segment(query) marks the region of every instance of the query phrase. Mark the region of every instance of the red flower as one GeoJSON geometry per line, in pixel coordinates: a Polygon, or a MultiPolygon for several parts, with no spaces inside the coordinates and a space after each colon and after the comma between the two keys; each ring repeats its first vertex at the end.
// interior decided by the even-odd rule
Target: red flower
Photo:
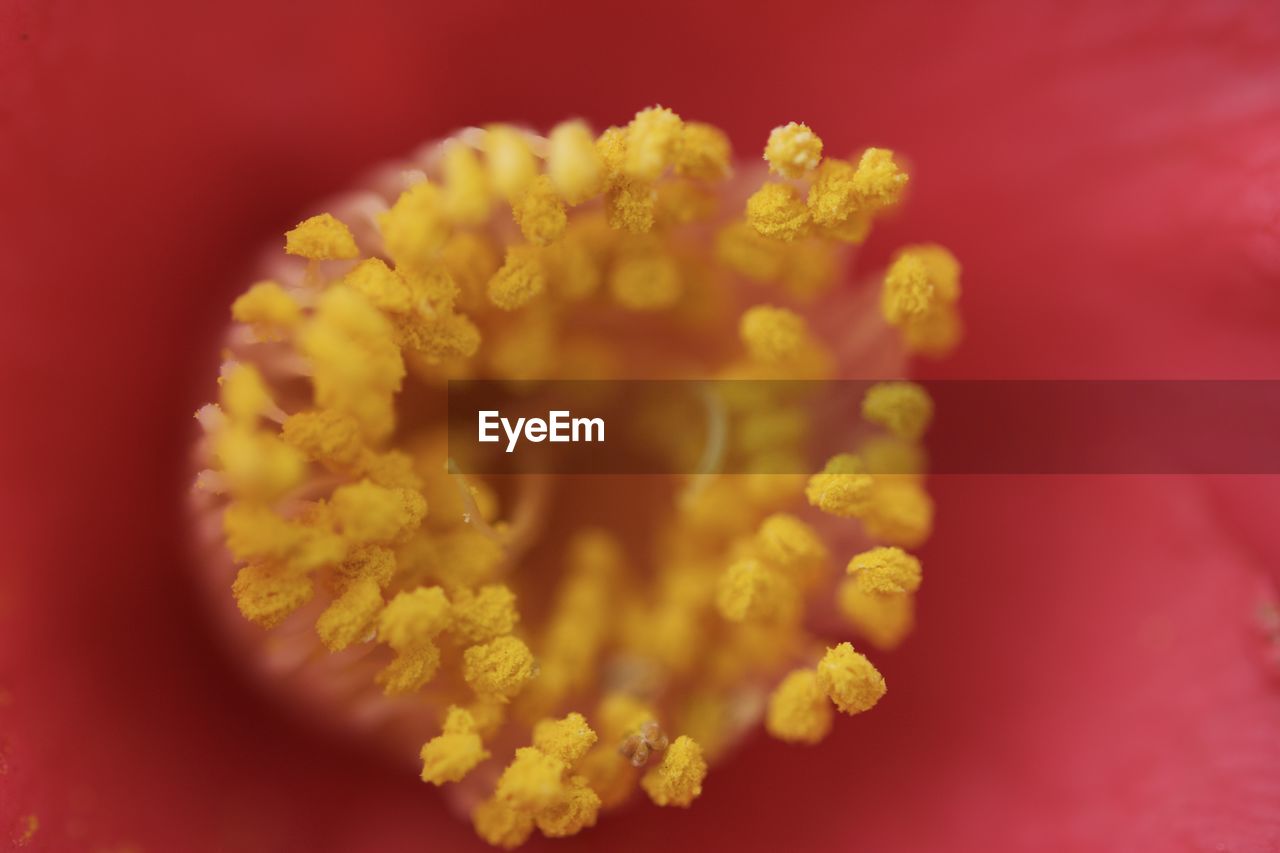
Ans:
{"type": "MultiPolygon", "coordinates": [[[[37,849],[435,849],[480,845],[429,790],[347,745],[304,730],[243,685],[210,637],[183,565],[183,460],[216,351],[215,332],[258,244],[294,223],[305,206],[377,161],[460,126],[498,118],[545,126],[572,113],[610,124],[655,101],[721,125],[745,145],[780,120],[805,119],[835,148],[882,142],[910,155],[920,180],[905,216],[869,246],[870,264],[907,234],[943,241],[965,262],[968,343],[936,376],[1272,378],[1279,368],[1280,14],[1272,4],[1076,5],[1029,3],[776,6],[761,14],[658,1],[634,7],[484,3],[444,11],[406,2],[371,8],[224,3],[206,14],[179,3],[16,4],[0,10],[0,218],[12,256],[0,324],[0,521],[7,566],[0,576],[0,828],[37,849]]],[[[976,849],[1270,849],[1280,842],[1280,702],[1259,609],[1273,602],[1280,545],[1270,519],[1277,491],[1270,480],[943,477],[933,486],[941,511],[918,633],[896,657],[884,706],[811,751],[759,740],[712,777],[702,802],[686,815],[637,809],[604,821],[582,844],[619,848],[976,849]]]]}

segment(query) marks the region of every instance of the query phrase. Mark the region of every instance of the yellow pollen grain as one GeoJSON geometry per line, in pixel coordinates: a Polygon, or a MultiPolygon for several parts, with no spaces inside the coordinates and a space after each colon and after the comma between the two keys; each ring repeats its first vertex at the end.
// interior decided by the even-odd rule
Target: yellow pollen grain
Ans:
{"type": "Polygon", "coordinates": [[[331,651],[340,651],[361,640],[371,633],[371,629],[384,603],[379,585],[374,579],[361,579],[349,584],[343,593],[333,600],[317,620],[316,625],[317,633],[326,647],[331,651]]]}
{"type": "Polygon", "coordinates": [[[361,456],[364,447],[362,442],[358,423],[349,416],[334,411],[303,411],[287,417],[282,428],[282,436],[284,440],[304,453],[308,459],[340,468],[354,466],[361,456]]]}
{"type": "Polygon", "coordinates": [[[383,311],[400,314],[410,313],[414,306],[414,295],[408,283],[379,258],[370,258],[358,264],[343,278],[343,282],[362,295],[373,305],[383,311]]]}
{"type": "Polygon", "coordinates": [[[379,672],[375,677],[375,682],[383,686],[385,694],[391,696],[409,695],[419,690],[434,678],[440,667],[440,649],[433,643],[425,641],[402,651],[398,652],[394,660],[379,672]]]}
{"type": "Polygon", "coordinates": [[[433,639],[450,626],[451,617],[449,601],[440,587],[433,586],[400,592],[388,603],[381,613],[378,623],[378,638],[396,651],[406,651],[433,639]]]}
{"type": "Polygon", "coordinates": [[[285,289],[275,282],[266,281],[255,284],[233,302],[231,315],[235,321],[249,326],[258,341],[276,341],[285,339],[301,322],[302,314],[299,304],[285,289]]]}
{"type": "Polygon", "coordinates": [[[231,420],[252,425],[260,417],[277,408],[260,372],[253,365],[238,363],[231,367],[220,381],[220,402],[223,410],[231,420]]]}
{"type": "Polygon", "coordinates": [[[593,789],[585,776],[571,776],[565,782],[561,799],[538,812],[535,818],[536,827],[548,838],[571,837],[584,829],[595,825],[602,803],[601,798],[593,789]]]}
{"type": "Polygon", "coordinates": [[[863,204],[876,208],[890,207],[898,203],[909,179],[907,174],[901,170],[895,161],[893,152],[887,149],[869,148],[861,155],[854,178],[854,187],[863,204]]]}
{"type": "Polygon", "coordinates": [[[278,564],[262,563],[250,563],[239,570],[232,586],[232,592],[241,613],[248,620],[266,628],[271,628],[281,623],[284,619],[311,599],[315,588],[309,578],[292,574],[278,564]]]}
{"type": "Polygon", "coordinates": [[[913,593],[919,589],[922,577],[921,566],[918,559],[897,547],[879,547],[854,555],[847,567],[847,574],[855,579],[860,590],[868,594],[891,595],[913,593]]]}
{"type": "Polygon", "coordinates": [[[460,142],[449,142],[444,148],[441,161],[441,168],[443,180],[443,208],[448,218],[458,225],[469,226],[479,226],[487,222],[491,214],[493,202],[487,173],[481,159],[471,147],[460,142]]]}
{"type": "Polygon", "coordinates": [[[359,257],[359,251],[352,233],[347,226],[328,213],[324,213],[306,219],[286,233],[285,251],[289,254],[315,260],[348,259],[359,257]]]}
{"type": "Polygon", "coordinates": [[[420,756],[423,764],[421,775],[423,781],[438,786],[451,782],[461,781],[473,768],[491,755],[484,746],[473,716],[468,710],[451,705],[448,710],[441,734],[426,742],[421,749],[420,756]]]}
{"type": "Polygon", "coordinates": [[[616,302],[627,309],[638,311],[652,311],[670,307],[678,300],[682,288],[679,268],[673,259],[661,251],[642,251],[625,253],[614,265],[608,280],[609,290],[616,302]]]}
{"type": "Polygon", "coordinates": [[[932,499],[917,478],[906,476],[885,476],[877,479],[866,509],[861,516],[866,532],[876,539],[906,548],[916,548],[926,540],[932,531],[934,509],[932,499]]]}
{"type": "Polygon", "coordinates": [[[333,491],[331,502],[335,518],[345,537],[356,543],[381,543],[394,541],[413,531],[425,516],[427,508],[421,495],[410,489],[382,487],[368,480],[342,486],[333,491]]]}
{"type": "Polygon", "coordinates": [[[820,684],[815,670],[796,670],[787,675],[769,697],[765,719],[766,730],[775,737],[781,740],[794,743],[815,744],[824,739],[831,729],[834,715],[832,705],[820,684]]]}
{"type": "Polygon", "coordinates": [[[806,498],[810,504],[827,513],[843,517],[861,517],[870,507],[873,490],[873,478],[866,473],[862,460],[852,454],[839,454],[828,461],[822,471],[810,478],[805,490],[806,498]]]}
{"type": "Polygon", "coordinates": [[[885,680],[879,672],[865,657],[854,650],[851,644],[846,642],[828,649],[818,664],[816,672],[818,685],[842,713],[853,715],[869,710],[886,694],[885,680]]]}
{"type": "Polygon", "coordinates": [[[820,568],[827,561],[828,551],[819,534],[809,525],[792,515],[784,513],[777,513],[766,518],[759,527],[755,540],[761,556],[766,560],[794,577],[803,578],[820,568]]]}
{"type": "Polygon", "coordinates": [[[463,670],[465,680],[479,696],[503,700],[509,700],[519,693],[536,674],[536,666],[532,653],[524,642],[512,636],[502,636],[486,644],[472,646],[464,652],[463,670]]]}
{"type": "Polygon", "coordinates": [[[797,356],[810,342],[808,328],[802,317],[788,309],[762,305],[750,308],[742,315],[739,325],[739,336],[753,358],[768,364],[785,362],[797,356]]]}
{"type": "Polygon", "coordinates": [[[569,767],[573,767],[597,741],[597,736],[581,713],[574,712],[559,720],[547,719],[539,721],[533,728],[533,746],[539,750],[558,759],[569,767]]]}
{"type": "Polygon", "coordinates": [[[860,209],[861,199],[855,186],[856,167],[843,160],[828,159],[822,162],[808,191],[807,205],[814,224],[825,227],[836,227],[848,221],[860,209]]]}
{"type": "Polygon", "coordinates": [[[758,560],[748,558],[734,562],[722,575],[716,589],[716,606],[722,616],[732,622],[781,618],[786,616],[794,602],[794,588],[788,579],[758,560]]]}
{"type": "Polygon", "coordinates": [[[516,750],[514,759],[505,769],[499,779],[495,791],[495,797],[522,811],[534,813],[553,805],[565,795],[563,777],[567,768],[564,762],[533,747],[521,747],[516,750]]]}
{"type": "Polygon", "coordinates": [[[821,139],[806,125],[790,121],[787,125],[774,128],[769,137],[764,152],[764,159],[769,163],[769,171],[785,178],[798,179],[817,167],[820,161],[823,147],[821,139]]]}
{"type": "Polygon", "coordinates": [[[487,283],[487,293],[489,301],[498,308],[509,311],[522,307],[544,291],[546,284],[545,267],[535,247],[517,245],[508,248],[504,264],[487,283]]]}
{"type": "Polygon", "coordinates": [[[505,849],[513,849],[524,843],[532,833],[534,828],[534,817],[526,811],[520,810],[509,803],[494,797],[479,804],[472,812],[472,823],[478,835],[488,844],[505,849]]]}
{"type": "Polygon", "coordinates": [[[784,241],[795,240],[806,232],[810,224],[809,211],[804,199],[794,187],[781,183],[767,183],[748,198],[746,209],[746,220],[761,236],[784,241]]]}
{"type": "Polygon", "coordinates": [[[474,645],[487,642],[512,631],[519,620],[515,594],[505,584],[489,584],[475,591],[464,588],[455,592],[451,608],[451,632],[463,642],[474,645]]]}
{"type": "Polygon", "coordinates": [[[283,497],[302,483],[305,473],[305,459],[297,449],[284,442],[274,432],[260,432],[244,426],[231,426],[220,431],[213,440],[212,452],[218,469],[234,493],[245,498],[270,502],[283,497]]]}
{"type": "Polygon", "coordinates": [[[624,170],[629,177],[645,181],[655,181],[666,168],[675,164],[681,142],[684,122],[671,110],[657,106],[639,111],[627,128],[626,151],[624,170]]]}
{"type": "Polygon", "coordinates": [[[385,250],[399,270],[426,269],[433,263],[436,253],[448,237],[450,229],[439,187],[427,181],[422,181],[403,191],[389,210],[379,215],[378,223],[385,250]]]}
{"type": "Polygon", "coordinates": [[[596,148],[595,140],[586,124],[580,121],[571,121],[557,125],[550,133],[548,139],[547,175],[555,189],[568,205],[582,204],[600,192],[603,186],[605,165],[596,148]]]}
{"type": "Polygon", "coordinates": [[[913,382],[886,382],[873,384],[865,393],[861,406],[862,416],[868,421],[885,427],[898,437],[910,441],[917,441],[923,436],[933,418],[933,401],[923,387],[913,382]]]}
{"type": "Polygon", "coordinates": [[[662,763],[645,774],[641,781],[641,786],[655,804],[662,806],[688,807],[702,792],[702,785],[708,768],[700,746],[688,736],[680,736],[673,741],[663,754],[662,763]]]}
{"type": "Polygon", "coordinates": [[[718,180],[726,178],[731,174],[732,151],[728,137],[720,130],[712,125],[699,122],[686,122],[683,127],[680,144],[676,155],[675,170],[677,174],[701,180],[718,180]]]}
{"type": "Polygon", "coordinates": [[[501,196],[510,199],[524,191],[537,175],[537,164],[528,140],[523,132],[511,127],[497,125],[487,128],[484,138],[483,146],[490,182],[501,196]]]}
{"type": "Polygon", "coordinates": [[[529,243],[540,246],[546,246],[559,239],[564,233],[567,223],[567,216],[561,199],[550,177],[543,175],[534,179],[515,199],[512,206],[514,218],[524,237],[529,243]]]}

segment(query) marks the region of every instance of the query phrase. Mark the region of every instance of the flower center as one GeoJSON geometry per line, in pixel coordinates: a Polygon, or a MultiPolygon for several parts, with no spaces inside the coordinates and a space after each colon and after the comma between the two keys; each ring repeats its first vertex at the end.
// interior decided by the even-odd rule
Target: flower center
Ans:
{"type": "Polygon", "coordinates": [[[933,518],[917,445],[933,412],[928,395],[910,382],[877,383],[864,397],[861,415],[877,432],[811,476],[774,474],[779,457],[802,450],[811,425],[764,392],[732,400],[725,440],[747,473],[615,477],[481,477],[462,474],[448,456],[442,391],[448,379],[820,379],[894,363],[894,352],[944,353],[958,338],[958,266],[947,250],[931,245],[904,248],[882,278],[879,312],[854,292],[833,294],[848,247],[863,242],[877,216],[898,204],[908,179],[890,151],[871,147],[849,161],[823,156],[823,142],[796,122],[773,130],[763,155],[773,176],[748,195],[732,174],[730,143],[721,131],[654,107],[596,137],[582,122],[561,123],[545,139],[504,125],[463,132],[291,230],[270,275],[235,300],[217,403],[201,408],[195,516],[208,547],[207,575],[262,632],[236,632],[265,678],[396,744],[420,748],[423,781],[451,788],[483,839],[506,848],[521,844],[535,829],[550,837],[575,834],[640,790],[659,806],[688,806],[700,793],[709,765],[760,719],[778,739],[814,744],[827,734],[835,714],[868,711],[886,691],[880,672],[847,641],[825,649],[813,628],[826,601],[874,648],[891,649],[909,632],[922,568],[907,551],[927,538],[933,518]],[[849,554],[843,580],[833,576],[832,525],[859,527],[868,548],[849,554]]]}

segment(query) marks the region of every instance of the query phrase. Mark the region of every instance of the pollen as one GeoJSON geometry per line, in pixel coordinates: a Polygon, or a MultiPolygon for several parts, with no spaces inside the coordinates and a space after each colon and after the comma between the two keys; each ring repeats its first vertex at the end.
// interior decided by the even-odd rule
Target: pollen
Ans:
{"type": "Polygon", "coordinates": [[[885,681],[879,672],[865,657],[854,650],[851,644],[846,642],[830,648],[819,662],[816,671],[817,684],[841,712],[852,715],[864,712],[872,708],[886,693],[885,681]]]}
{"type": "Polygon", "coordinates": [[[884,382],[871,386],[862,400],[861,410],[863,417],[868,421],[885,427],[897,437],[910,441],[917,441],[922,437],[933,417],[933,402],[928,394],[920,385],[909,382],[884,382]]]}
{"type": "Polygon", "coordinates": [[[602,131],[579,119],[557,124],[546,137],[507,123],[467,129],[427,147],[295,228],[234,303],[212,402],[196,411],[198,475],[190,497],[202,541],[221,535],[205,567],[226,583],[226,603],[247,625],[241,647],[290,673],[272,685],[420,760],[424,790],[438,789],[491,846],[578,835],[632,801],[688,808],[711,772],[757,726],[788,744],[813,745],[885,696],[885,679],[845,638],[879,651],[898,647],[912,631],[922,574],[915,552],[932,532],[934,513],[922,440],[934,413],[927,392],[908,381],[879,382],[845,408],[853,443],[818,468],[809,454],[832,437],[791,396],[812,381],[901,371],[908,355],[943,356],[961,340],[960,266],[948,250],[926,241],[900,248],[884,269],[853,273],[850,247],[863,242],[906,197],[905,160],[889,150],[838,140],[853,159],[834,158],[811,126],[792,121],[739,150],[758,153],[738,162],[723,130],[656,105],[602,131]],[[671,428],[673,412],[660,411],[634,438],[642,455],[689,460],[684,477],[487,476],[451,454],[447,400],[449,381],[595,380],[606,398],[626,379],[673,380],[695,388],[705,429],[671,428]]]}
{"type": "Polygon", "coordinates": [[[823,144],[821,139],[806,125],[790,121],[787,125],[774,128],[770,135],[764,151],[764,159],[768,162],[770,172],[792,179],[800,178],[817,167],[821,159],[823,144]]]}
{"type": "Polygon", "coordinates": [[[286,234],[285,252],[314,260],[351,259],[359,256],[359,251],[352,233],[348,227],[328,213],[314,216],[300,223],[286,234]]]}
{"type": "Polygon", "coordinates": [[[689,807],[702,792],[702,785],[708,770],[702,749],[695,741],[686,736],[681,736],[671,743],[664,754],[661,763],[642,778],[641,785],[652,801],[659,806],[689,807]]]}

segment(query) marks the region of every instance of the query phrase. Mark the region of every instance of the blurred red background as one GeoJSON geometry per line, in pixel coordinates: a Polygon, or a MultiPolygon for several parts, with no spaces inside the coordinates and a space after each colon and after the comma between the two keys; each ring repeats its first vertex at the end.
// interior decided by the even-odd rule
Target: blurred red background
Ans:
{"type": "MultiPolygon", "coordinates": [[[[28,814],[40,819],[32,850],[257,850],[470,849],[482,846],[418,780],[311,731],[245,684],[207,630],[184,564],[182,498],[192,410],[210,394],[218,329],[259,248],[375,163],[466,124],[508,119],[541,127],[577,114],[603,127],[655,102],[727,128],[746,157],[778,122],[808,121],[836,154],[879,143],[909,155],[915,180],[907,214],[875,236],[861,263],[871,268],[903,239],[938,240],[965,263],[967,343],[950,361],[922,366],[932,377],[1277,378],[1280,355],[1280,8],[1271,3],[841,3],[773,4],[423,3],[197,4],[2,0],[0,4],[0,231],[6,247],[0,351],[0,839],[16,839],[28,814]]],[[[1276,849],[1280,842],[1280,683],[1258,610],[1274,601],[1280,543],[1271,520],[1279,491],[1269,478],[939,478],[932,487],[941,507],[917,636],[884,664],[892,690],[883,705],[810,751],[759,739],[711,776],[703,799],[687,814],[637,807],[558,849],[977,849],[1276,849]]]]}

